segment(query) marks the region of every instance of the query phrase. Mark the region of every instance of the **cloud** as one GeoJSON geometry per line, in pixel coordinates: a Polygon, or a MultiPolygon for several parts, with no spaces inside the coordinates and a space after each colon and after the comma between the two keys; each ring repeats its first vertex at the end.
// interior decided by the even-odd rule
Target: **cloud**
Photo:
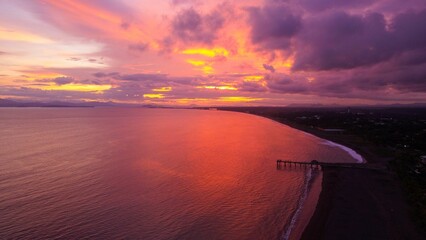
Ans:
{"type": "Polygon", "coordinates": [[[8,54],[0,50],[0,56],[6,63],[2,79],[9,86],[26,86],[31,88],[9,90],[19,96],[42,96],[43,90],[36,91],[31,89],[53,86],[45,95],[56,99],[69,92],[65,90],[56,92],[55,89],[66,89],[67,85],[110,85],[111,89],[94,94],[72,92],[70,96],[76,98],[143,101],[143,94],[153,94],[153,89],[170,88],[174,91],[164,92],[164,101],[176,98],[218,98],[233,91],[225,91],[226,87],[234,87],[233,94],[241,93],[250,96],[260,96],[273,99],[299,96],[304,102],[307,95],[315,100],[324,97],[362,99],[426,99],[426,29],[421,23],[426,22],[426,2],[422,0],[348,0],[344,1],[322,0],[282,0],[236,1],[219,5],[213,1],[185,0],[170,0],[161,4],[140,3],[132,7],[133,1],[100,0],[86,1],[81,0],[69,1],[44,0],[42,5],[36,1],[0,3],[1,7],[15,5],[23,11],[13,11],[16,17],[3,16],[19,31],[27,32],[54,41],[47,56],[38,45],[26,41],[20,41],[2,49],[21,49],[19,53],[8,54]],[[214,73],[206,75],[188,63],[201,64],[214,67],[214,73]],[[217,86],[215,90],[199,86],[217,86]],[[20,74],[29,75],[24,81],[20,74]],[[38,59],[50,59],[47,63],[38,59]],[[26,66],[21,66],[22,62],[29,62],[26,66]],[[14,66],[20,66],[19,73],[14,66]],[[170,54],[160,54],[166,50],[170,54]],[[137,14],[138,9],[145,9],[137,14]],[[54,44],[61,44],[60,49],[54,44]]]}
{"type": "Polygon", "coordinates": [[[11,96],[17,96],[21,98],[27,98],[33,100],[61,101],[78,101],[79,99],[83,99],[102,100],[102,95],[97,93],[89,92],[68,91],[50,90],[47,91],[39,89],[34,88],[22,87],[17,88],[11,87],[2,87],[0,90],[0,95],[11,96]]]}
{"type": "Polygon", "coordinates": [[[171,0],[171,4],[174,5],[192,4],[193,5],[198,3],[200,1],[198,0],[171,0]]]}
{"type": "Polygon", "coordinates": [[[426,63],[426,49],[422,50],[415,49],[417,50],[406,51],[399,55],[395,60],[395,65],[402,66],[406,66],[417,65],[421,64],[426,63]]]}
{"type": "Polygon", "coordinates": [[[238,90],[242,91],[251,92],[265,92],[269,90],[264,86],[258,83],[254,82],[244,82],[238,85],[237,86],[238,90]]]}
{"type": "Polygon", "coordinates": [[[95,73],[92,75],[98,78],[113,77],[119,75],[119,73],[117,72],[103,73],[105,72],[99,72],[95,73]]]}
{"type": "Polygon", "coordinates": [[[129,45],[129,49],[131,50],[135,50],[138,51],[143,52],[147,50],[149,46],[149,44],[145,43],[136,43],[138,44],[133,44],[129,45]]]}
{"type": "Polygon", "coordinates": [[[407,66],[403,68],[399,68],[392,66],[391,68],[387,67],[378,68],[374,71],[371,70],[366,73],[368,74],[358,74],[351,76],[345,81],[347,85],[352,86],[358,89],[366,91],[378,91],[382,90],[384,91],[389,90],[403,92],[421,92],[426,93],[426,63],[421,65],[417,65],[407,66]]]}
{"type": "Polygon", "coordinates": [[[401,50],[424,49],[426,46],[426,29],[421,23],[426,23],[426,8],[418,12],[412,11],[408,11],[398,15],[394,18],[391,25],[392,29],[391,33],[396,43],[396,50],[401,50]]]}
{"type": "Polygon", "coordinates": [[[364,15],[353,15],[343,12],[332,12],[328,14],[312,18],[306,28],[298,39],[298,49],[296,51],[294,70],[320,70],[349,69],[366,66],[370,66],[387,61],[408,50],[418,49],[422,49],[426,47],[426,30],[417,23],[422,22],[426,22],[426,10],[419,12],[406,12],[395,16],[389,24],[385,19],[384,15],[379,13],[371,13],[364,15]]]}
{"type": "Polygon", "coordinates": [[[71,57],[66,60],[73,61],[78,61],[83,60],[81,58],[77,57],[71,57]]]}
{"type": "Polygon", "coordinates": [[[263,68],[266,70],[271,71],[269,72],[274,73],[275,72],[275,68],[271,65],[265,64],[263,64],[263,68]]]}
{"type": "Polygon", "coordinates": [[[303,33],[298,39],[298,47],[302,49],[296,51],[295,63],[293,68],[296,70],[320,70],[347,69],[362,66],[368,66],[389,59],[393,55],[391,43],[388,41],[390,34],[386,29],[386,23],[383,15],[376,13],[372,13],[365,16],[357,15],[351,15],[344,12],[333,12],[325,16],[316,17],[311,19],[303,33]]]}
{"type": "Polygon", "coordinates": [[[130,27],[131,26],[130,23],[126,22],[122,22],[124,23],[121,23],[120,27],[126,30],[128,30],[130,27]]]}
{"type": "Polygon", "coordinates": [[[189,8],[181,11],[172,19],[171,24],[172,36],[186,43],[201,43],[210,45],[217,37],[218,31],[224,26],[225,18],[219,10],[213,10],[210,14],[202,15],[193,8],[189,8]]]}
{"type": "Polygon", "coordinates": [[[306,83],[303,79],[295,80],[293,79],[289,76],[274,76],[268,75],[264,78],[269,81],[267,81],[267,85],[269,89],[273,92],[282,93],[307,93],[310,91],[309,88],[306,83]]]}
{"type": "Polygon", "coordinates": [[[71,77],[56,77],[58,78],[54,78],[53,81],[54,82],[58,85],[62,85],[71,83],[75,81],[75,79],[71,77]]]}
{"type": "Polygon", "coordinates": [[[261,44],[264,48],[271,49],[285,49],[290,47],[290,39],[299,32],[302,27],[302,21],[301,16],[294,13],[285,5],[277,5],[266,5],[262,7],[252,7],[247,9],[249,16],[248,21],[251,28],[251,39],[254,44],[261,44]]]}
{"type": "Polygon", "coordinates": [[[305,9],[313,11],[321,11],[338,8],[352,8],[350,9],[361,7],[365,7],[370,5],[376,2],[378,2],[378,0],[346,0],[342,1],[330,0],[299,0],[299,2],[305,9]]]}
{"type": "Polygon", "coordinates": [[[132,74],[118,75],[113,78],[120,80],[133,81],[167,81],[167,74],[153,74],[140,73],[136,74],[132,74]]]}

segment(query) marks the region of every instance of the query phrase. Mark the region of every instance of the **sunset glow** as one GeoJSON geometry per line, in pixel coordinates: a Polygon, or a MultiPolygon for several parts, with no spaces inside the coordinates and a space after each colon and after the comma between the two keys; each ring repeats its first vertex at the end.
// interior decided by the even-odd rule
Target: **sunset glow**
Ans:
{"type": "Polygon", "coordinates": [[[218,56],[228,56],[229,54],[227,50],[223,48],[219,48],[207,49],[202,48],[198,49],[187,49],[181,52],[184,54],[191,55],[200,55],[210,57],[210,58],[218,56]]]}
{"type": "Polygon", "coordinates": [[[112,85],[93,85],[89,84],[87,85],[83,84],[79,84],[71,83],[73,84],[59,85],[51,85],[40,88],[43,90],[49,90],[66,91],[95,92],[100,93],[106,90],[111,89],[112,85]]]}
{"type": "Polygon", "coordinates": [[[160,98],[164,98],[164,94],[143,94],[144,99],[145,98],[148,98],[153,99],[158,98],[162,99],[160,98]]]}
{"type": "Polygon", "coordinates": [[[0,1],[0,98],[52,101],[109,101],[122,103],[153,104],[172,106],[186,104],[191,105],[204,104],[245,105],[334,104],[382,104],[426,102],[426,35],[421,23],[426,22],[426,1],[414,0],[405,2],[389,0],[355,1],[281,1],[260,0],[240,1],[177,1],[173,0],[147,1],[32,0],[0,1]]]}
{"type": "Polygon", "coordinates": [[[196,88],[200,88],[211,89],[222,90],[231,90],[235,91],[238,90],[238,89],[232,86],[201,86],[196,88]]]}

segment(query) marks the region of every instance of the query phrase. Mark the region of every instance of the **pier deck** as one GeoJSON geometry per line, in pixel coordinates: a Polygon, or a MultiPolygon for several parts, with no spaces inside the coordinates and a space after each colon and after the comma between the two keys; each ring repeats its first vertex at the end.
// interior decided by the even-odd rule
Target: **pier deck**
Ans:
{"type": "Polygon", "coordinates": [[[304,162],[285,160],[277,160],[277,169],[281,169],[285,167],[293,167],[291,166],[300,167],[309,167],[316,168],[331,167],[346,168],[361,169],[382,170],[386,170],[383,168],[368,164],[352,163],[330,163],[322,162],[315,160],[310,161],[312,162],[304,162]]]}

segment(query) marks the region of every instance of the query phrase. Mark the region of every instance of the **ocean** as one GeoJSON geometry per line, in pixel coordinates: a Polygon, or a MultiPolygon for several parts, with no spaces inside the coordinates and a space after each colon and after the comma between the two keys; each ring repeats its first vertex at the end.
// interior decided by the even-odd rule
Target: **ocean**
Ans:
{"type": "Polygon", "coordinates": [[[315,181],[320,181],[321,171],[296,167],[277,170],[276,159],[284,159],[298,161],[353,162],[362,160],[350,149],[329,142],[265,118],[241,113],[203,110],[124,108],[1,108],[0,113],[0,239],[221,239],[296,239],[309,218],[309,213],[304,213],[304,209],[314,209],[316,201],[307,201],[310,197],[315,181]]]}

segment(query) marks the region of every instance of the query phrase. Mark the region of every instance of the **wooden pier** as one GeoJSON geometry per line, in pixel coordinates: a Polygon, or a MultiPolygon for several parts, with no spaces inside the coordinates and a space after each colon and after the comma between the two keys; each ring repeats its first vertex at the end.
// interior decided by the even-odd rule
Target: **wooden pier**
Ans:
{"type": "Polygon", "coordinates": [[[306,167],[316,168],[333,167],[344,168],[363,169],[380,170],[384,170],[386,169],[382,168],[368,164],[352,163],[328,163],[317,161],[318,160],[313,160],[309,162],[304,162],[285,160],[277,160],[277,169],[281,169],[294,166],[295,167],[306,167]]]}

